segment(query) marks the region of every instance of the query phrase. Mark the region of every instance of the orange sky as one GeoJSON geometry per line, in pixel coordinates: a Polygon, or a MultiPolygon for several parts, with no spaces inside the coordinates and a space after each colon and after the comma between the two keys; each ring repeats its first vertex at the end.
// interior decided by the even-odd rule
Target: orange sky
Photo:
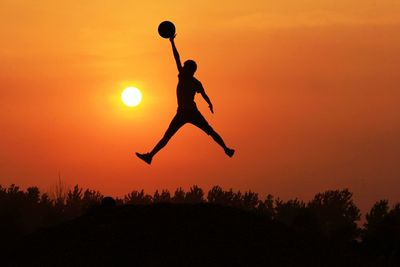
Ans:
{"type": "Polygon", "coordinates": [[[354,192],[357,203],[364,209],[380,198],[399,200],[400,115],[398,102],[400,98],[400,2],[396,0],[328,0],[236,1],[233,6],[231,1],[97,1],[1,0],[0,8],[0,184],[37,185],[46,190],[56,183],[59,171],[68,185],[78,184],[114,195],[122,195],[130,190],[143,188],[150,193],[157,188],[188,187],[194,183],[206,189],[213,185],[243,190],[251,189],[262,194],[271,193],[282,198],[297,197],[307,200],[319,191],[346,187],[354,192]],[[199,109],[229,145],[237,149],[237,154],[231,159],[207,136],[191,125],[185,126],[157,156],[151,168],[133,156],[134,152],[150,150],[163,134],[176,110],[176,95],[177,73],[169,43],[157,35],[158,23],[167,19],[173,21],[177,28],[177,46],[183,59],[193,58],[198,64],[197,78],[201,80],[215,107],[215,115],[211,115],[202,99],[197,97],[199,109]],[[143,91],[143,102],[136,108],[124,107],[119,98],[122,88],[134,85],[143,91]]]}

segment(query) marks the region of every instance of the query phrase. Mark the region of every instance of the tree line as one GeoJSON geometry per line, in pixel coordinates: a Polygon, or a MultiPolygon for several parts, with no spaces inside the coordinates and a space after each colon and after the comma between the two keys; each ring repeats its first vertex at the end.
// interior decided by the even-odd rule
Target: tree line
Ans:
{"type": "MultiPolygon", "coordinates": [[[[308,203],[298,199],[283,200],[270,195],[261,198],[258,193],[251,191],[240,192],[242,191],[224,190],[219,186],[215,186],[206,193],[199,187],[194,185],[187,191],[181,188],[176,189],[172,194],[167,190],[156,191],[151,195],[146,193],[142,190],[133,190],[122,198],[115,198],[116,205],[148,205],[160,203],[194,204],[205,203],[228,206],[259,214],[267,219],[276,221],[296,231],[334,242],[354,242],[362,245],[370,249],[373,253],[399,253],[400,247],[400,203],[390,206],[388,200],[378,200],[365,215],[365,222],[361,227],[358,223],[361,218],[360,210],[353,201],[353,195],[348,189],[338,190],[330,190],[316,194],[308,203]]],[[[60,182],[52,194],[41,193],[38,187],[30,187],[24,190],[13,184],[7,187],[0,186],[0,232],[4,245],[40,228],[50,226],[76,217],[86,213],[92,209],[101,206],[106,198],[98,191],[82,188],[77,185],[70,189],[64,188],[60,182]]]]}

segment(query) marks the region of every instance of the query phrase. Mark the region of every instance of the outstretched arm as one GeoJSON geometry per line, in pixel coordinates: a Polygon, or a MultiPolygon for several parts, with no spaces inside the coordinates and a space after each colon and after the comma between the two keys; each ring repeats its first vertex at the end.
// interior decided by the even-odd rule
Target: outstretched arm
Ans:
{"type": "Polygon", "coordinates": [[[170,40],[172,47],[173,53],[176,63],[179,73],[180,72],[182,71],[182,65],[181,63],[179,54],[174,42],[174,40],[176,36],[175,34],[174,36],[170,38],[170,40]]]}
{"type": "Polygon", "coordinates": [[[211,113],[214,113],[213,109],[213,105],[212,105],[211,101],[205,91],[203,87],[203,91],[202,89],[201,94],[205,101],[208,103],[211,113]]]}

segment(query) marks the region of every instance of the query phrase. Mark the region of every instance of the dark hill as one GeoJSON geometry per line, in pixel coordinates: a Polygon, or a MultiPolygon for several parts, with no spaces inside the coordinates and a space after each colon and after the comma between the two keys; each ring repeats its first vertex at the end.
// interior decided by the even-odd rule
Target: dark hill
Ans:
{"type": "Polygon", "coordinates": [[[346,248],[318,240],[311,235],[296,231],[255,213],[232,208],[208,204],[155,204],[144,206],[118,206],[93,210],[78,218],[46,229],[42,229],[24,238],[8,258],[11,265],[82,266],[124,265],[135,266],[346,266],[357,265],[351,247],[346,248]]]}

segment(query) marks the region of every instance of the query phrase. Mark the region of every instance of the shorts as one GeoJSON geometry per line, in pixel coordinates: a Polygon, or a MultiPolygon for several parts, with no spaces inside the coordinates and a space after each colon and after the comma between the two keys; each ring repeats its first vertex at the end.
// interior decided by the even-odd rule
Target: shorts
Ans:
{"type": "Polygon", "coordinates": [[[204,131],[207,135],[211,135],[214,131],[213,129],[206,120],[197,108],[196,109],[192,109],[180,110],[179,108],[176,114],[172,120],[165,134],[166,135],[171,136],[177,132],[184,124],[189,123],[190,123],[196,126],[204,131]]]}

